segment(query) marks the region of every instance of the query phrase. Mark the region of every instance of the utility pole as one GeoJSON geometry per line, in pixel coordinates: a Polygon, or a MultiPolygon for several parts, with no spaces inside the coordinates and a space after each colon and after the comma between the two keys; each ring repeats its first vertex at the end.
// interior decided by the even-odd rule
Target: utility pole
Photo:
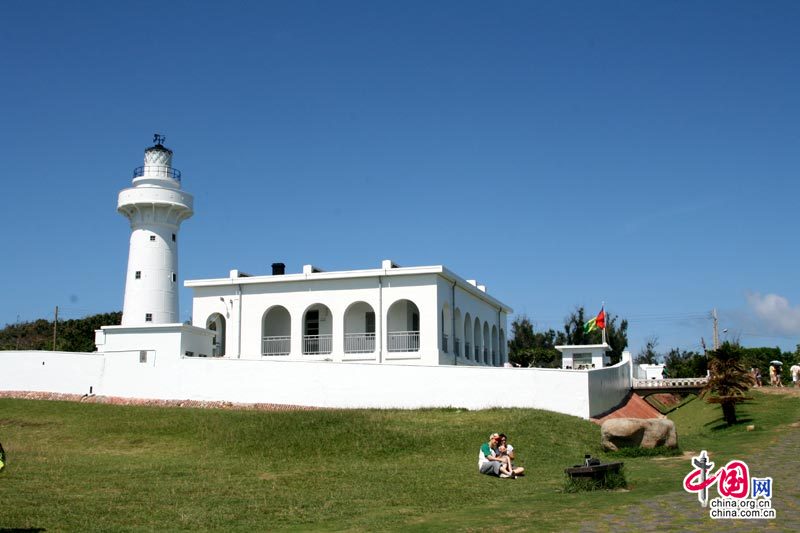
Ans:
{"type": "Polygon", "coordinates": [[[713,343],[715,352],[719,347],[718,323],[717,311],[715,307],[712,312],[713,328],[713,343]]]}
{"type": "Polygon", "coordinates": [[[53,331],[53,345],[52,350],[55,351],[56,347],[57,333],[58,311],[58,306],[56,306],[55,309],[55,315],[53,331]]]}

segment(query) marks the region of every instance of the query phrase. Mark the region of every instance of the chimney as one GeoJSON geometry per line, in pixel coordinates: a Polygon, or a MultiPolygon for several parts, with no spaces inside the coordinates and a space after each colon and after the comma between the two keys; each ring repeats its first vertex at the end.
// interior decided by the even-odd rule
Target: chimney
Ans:
{"type": "Polygon", "coordinates": [[[272,263],[271,268],[272,266],[272,274],[273,276],[284,275],[285,273],[285,264],[283,263],[272,263]]]}

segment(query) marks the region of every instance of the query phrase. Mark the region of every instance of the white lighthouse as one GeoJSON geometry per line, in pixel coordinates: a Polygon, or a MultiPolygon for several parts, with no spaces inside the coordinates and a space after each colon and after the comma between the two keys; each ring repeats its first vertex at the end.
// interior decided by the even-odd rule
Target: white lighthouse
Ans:
{"type": "Polygon", "coordinates": [[[122,326],[136,326],[154,324],[179,323],[178,274],[178,235],[181,222],[193,215],[193,197],[181,189],[181,173],[172,167],[172,151],[163,145],[165,138],[157,133],[154,137],[154,145],[145,150],[144,165],[135,169],[133,174],[132,187],[122,190],[118,198],[118,211],[130,220],[131,232],[122,322],[122,326]]]}

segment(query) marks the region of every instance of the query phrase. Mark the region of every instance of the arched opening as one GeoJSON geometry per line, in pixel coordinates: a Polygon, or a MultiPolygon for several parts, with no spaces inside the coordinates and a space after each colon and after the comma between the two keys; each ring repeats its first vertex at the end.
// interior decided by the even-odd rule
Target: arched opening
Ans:
{"type": "Polygon", "coordinates": [[[458,356],[462,356],[461,345],[461,341],[463,337],[462,328],[462,320],[460,308],[456,308],[454,314],[454,353],[458,356]]]}
{"type": "Polygon", "coordinates": [[[504,331],[501,327],[500,331],[499,350],[500,352],[501,362],[504,363],[506,362],[506,347],[507,345],[504,331]]]}
{"type": "Polygon", "coordinates": [[[212,357],[222,357],[225,355],[226,333],[226,319],[219,313],[214,313],[206,320],[206,329],[216,332],[212,339],[212,357]]]}
{"type": "Polygon", "coordinates": [[[344,321],[344,349],[345,353],[373,353],[375,350],[375,326],[376,322],[374,308],[365,302],[357,302],[350,305],[345,312],[344,321]]]}
{"type": "Polygon", "coordinates": [[[466,312],[464,323],[464,336],[465,342],[464,349],[465,359],[472,359],[473,356],[472,349],[473,344],[472,321],[470,314],[466,312]]]}
{"type": "Polygon", "coordinates": [[[449,333],[452,325],[452,319],[451,310],[448,303],[444,304],[441,314],[441,346],[443,352],[448,353],[450,348],[449,343],[450,337],[449,333]]]}
{"type": "Polygon", "coordinates": [[[481,362],[481,326],[479,318],[476,317],[474,320],[473,335],[473,343],[474,357],[476,362],[481,362]]]}
{"type": "Polygon", "coordinates": [[[498,351],[498,331],[496,326],[492,326],[491,337],[491,352],[492,364],[495,366],[500,366],[499,356],[498,351]]]}
{"type": "Polygon", "coordinates": [[[403,299],[395,302],[389,307],[387,319],[387,348],[389,352],[415,352],[419,351],[420,345],[420,316],[418,307],[412,301],[403,299]]]}
{"type": "Polygon", "coordinates": [[[484,322],[482,338],[482,342],[483,360],[485,364],[491,364],[490,355],[490,338],[489,327],[488,322],[484,322]]]}
{"type": "Polygon", "coordinates": [[[303,318],[303,354],[307,355],[330,354],[332,351],[332,315],[330,309],[323,304],[313,304],[305,310],[303,318]]]}
{"type": "Polygon", "coordinates": [[[291,317],[289,312],[284,306],[273,306],[264,313],[262,320],[262,355],[266,356],[289,355],[291,348],[291,317]]]}

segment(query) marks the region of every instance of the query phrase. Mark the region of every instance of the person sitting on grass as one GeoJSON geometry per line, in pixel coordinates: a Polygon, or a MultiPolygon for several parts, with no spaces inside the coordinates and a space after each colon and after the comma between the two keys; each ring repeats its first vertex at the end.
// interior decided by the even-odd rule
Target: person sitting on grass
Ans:
{"type": "Polygon", "coordinates": [[[478,467],[480,473],[489,475],[498,476],[502,478],[509,478],[513,476],[512,471],[508,469],[501,459],[496,455],[495,450],[498,446],[499,436],[496,432],[490,435],[488,442],[482,444],[479,451],[478,467]]]}
{"type": "Polygon", "coordinates": [[[513,461],[515,458],[514,449],[512,445],[508,444],[506,435],[500,432],[499,436],[497,452],[496,453],[505,464],[506,468],[511,472],[513,476],[519,476],[524,474],[524,468],[521,467],[513,468],[513,461]]]}

